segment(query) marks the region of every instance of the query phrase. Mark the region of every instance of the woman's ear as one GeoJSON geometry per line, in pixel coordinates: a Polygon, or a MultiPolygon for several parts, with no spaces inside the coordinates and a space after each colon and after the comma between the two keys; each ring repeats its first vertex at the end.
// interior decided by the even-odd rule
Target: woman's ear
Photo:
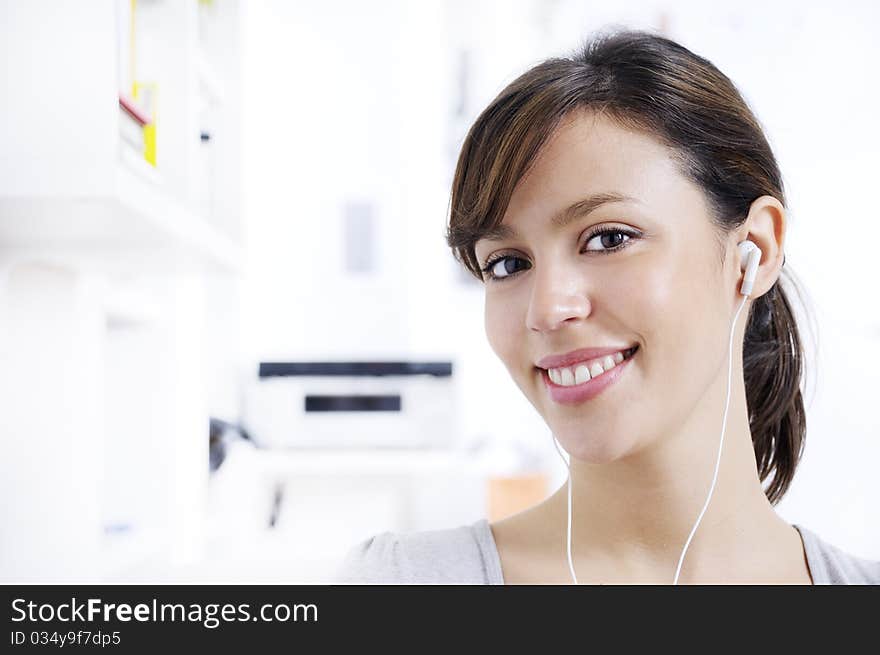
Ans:
{"type": "Polygon", "coordinates": [[[737,242],[747,239],[752,241],[763,251],[750,297],[755,299],[767,292],[776,282],[780,274],[784,258],[784,243],[786,231],[787,212],[781,202],[773,196],[766,195],[758,198],[752,202],[748,216],[743,227],[746,231],[739,234],[737,242]]]}

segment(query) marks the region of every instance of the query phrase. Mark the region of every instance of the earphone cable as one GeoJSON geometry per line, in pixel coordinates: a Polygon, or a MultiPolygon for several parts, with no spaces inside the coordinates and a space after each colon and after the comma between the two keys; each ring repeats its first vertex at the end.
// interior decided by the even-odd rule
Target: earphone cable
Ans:
{"type": "Polygon", "coordinates": [[[572,538],[571,540],[572,524],[572,481],[569,461],[566,460],[561,451],[556,440],[555,435],[552,435],[554,445],[568,471],[568,482],[567,523],[567,555],[569,568],[574,584],[578,584],[577,579],[572,561],[571,548],[572,538]]]}
{"type": "Polygon", "coordinates": [[[719,469],[730,399],[730,393],[732,370],[732,347],[734,331],[738,317],[749,296],[745,296],[736,312],[731,326],[728,353],[728,369],[727,392],[720,439],[713,477],[708,495],[700,513],[689,535],[680,557],[674,578],[673,585],[677,585],[681,569],[687,550],[709,504],[716,484],[719,469]]]}

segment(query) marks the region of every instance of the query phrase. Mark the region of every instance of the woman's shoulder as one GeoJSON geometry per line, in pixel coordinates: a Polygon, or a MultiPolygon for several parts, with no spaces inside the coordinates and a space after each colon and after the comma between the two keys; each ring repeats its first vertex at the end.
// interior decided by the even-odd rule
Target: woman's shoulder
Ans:
{"type": "Polygon", "coordinates": [[[863,558],[852,555],[824,540],[810,530],[798,525],[794,525],[801,535],[814,584],[840,584],[873,585],[880,584],[880,561],[863,558]]]}
{"type": "Polygon", "coordinates": [[[501,584],[501,569],[486,518],[473,523],[453,528],[405,533],[383,532],[364,539],[349,549],[333,579],[336,584],[501,584]]]}

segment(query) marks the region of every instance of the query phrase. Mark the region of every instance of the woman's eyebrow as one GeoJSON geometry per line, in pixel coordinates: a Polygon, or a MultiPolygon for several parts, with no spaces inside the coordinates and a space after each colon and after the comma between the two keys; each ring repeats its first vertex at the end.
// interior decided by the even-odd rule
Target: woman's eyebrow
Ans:
{"type": "MultiPolygon", "coordinates": [[[[624,194],[612,192],[591,195],[572,204],[552,217],[550,222],[558,229],[563,228],[576,219],[584,217],[602,205],[617,202],[626,202],[639,203],[637,199],[624,194]]],[[[481,240],[498,241],[518,237],[516,231],[510,226],[502,223],[493,227],[481,236],[481,240]]]]}

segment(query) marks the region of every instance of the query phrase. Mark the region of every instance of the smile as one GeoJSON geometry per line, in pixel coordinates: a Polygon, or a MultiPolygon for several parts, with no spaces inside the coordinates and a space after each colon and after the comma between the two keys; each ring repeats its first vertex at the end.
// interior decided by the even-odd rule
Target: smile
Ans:
{"type": "Polygon", "coordinates": [[[539,369],[551,399],[559,404],[577,404],[593,398],[610,386],[629,368],[629,364],[639,346],[600,358],[583,362],[567,367],[552,369],[539,369]]]}
{"type": "Polygon", "coordinates": [[[582,384],[610,370],[632,355],[638,346],[602,357],[573,364],[567,367],[554,368],[548,369],[548,375],[554,384],[568,387],[582,384]]]}

